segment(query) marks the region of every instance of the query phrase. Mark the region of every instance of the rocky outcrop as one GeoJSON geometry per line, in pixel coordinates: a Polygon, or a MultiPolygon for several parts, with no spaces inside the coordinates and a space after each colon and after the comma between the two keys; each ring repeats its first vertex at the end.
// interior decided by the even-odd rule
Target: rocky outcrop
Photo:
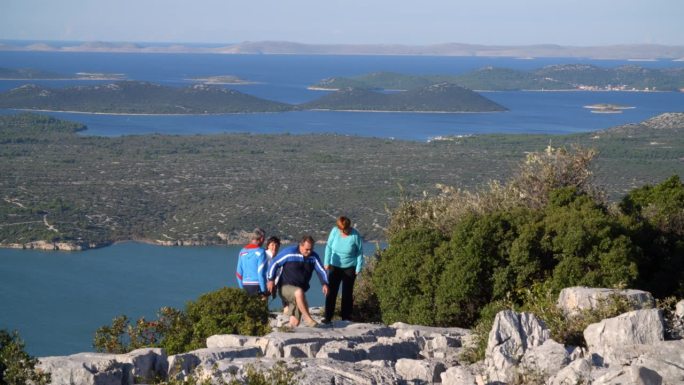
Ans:
{"type": "Polygon", "coordinates": [[[152,380],[158,377],[160,373],[166,373],[168,369],[168,361],[166,355],[162,349],[140,349],[124,354],[81,353],[68,356],[49,357],[40,358],[37,368],[51,373],[52,384],[97,385],[128,385],[152,380]]]}
{"type": "Polygon", "coordinates": [[[556,305],[567,314],[572,315],[576,314],[583,310],[587,310],[594,309],[602,303],[610,299],[611,296],[615,296],[625,298],[633,310],[652,308],[656,305],[653,297],[649,292],[638,290],[623,290],[603,288],[591,288],[590,287],[571,287],[563,289],[560,294],[556,305]]]}
{"type": "Polygon", "coordinates": [[[507,383],[514,379],[515,369],[520,363],[527,351],[534,347],[541,346],[549,337],[549,331],[541,320],[531,313],[517,313],[510,310],[506,310],[498,313],[495,318],[492,330],[490,331],[485,358],[486,373],[490,380],[507,383]]]}
{"type": "Polygon", "coordinates": [[[148,382],[155,378],[195,379],[232,380],[244,381],[253,370],[280,370],[294,375],[298,384],[422,384],[465,385],[544,384],[553,385],[684,384],[684,340],[664,341],[663,315],[656,308],[632,311],[591,325],[583,332],[589,349],[564,346],[550,338],[550,333],[545,324],[533,314],[506,310],[497,314],[489,336],[484,361],[469,365],[461,359],[462,350],[472,339],[471,331],[465,329],[417,326],[400,323],[389,325],[354,323],[339,321],[320,327],[281,328],[286,318],[275,317],[273,324],[276,331],[264,336],[217,335],[207,338],[206,348],[167,357],[161,349],[140,349],[127,354],[106,354],[84,353],[63,357],[41,357],[39,367],[52,373],[53,384],[86,385],[125,385],[148,382]]]}

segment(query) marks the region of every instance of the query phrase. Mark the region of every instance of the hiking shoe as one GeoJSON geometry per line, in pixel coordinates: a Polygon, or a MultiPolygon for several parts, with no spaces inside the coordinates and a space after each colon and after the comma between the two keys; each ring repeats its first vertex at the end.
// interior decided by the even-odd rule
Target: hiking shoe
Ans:
{"type": "Polygon", "coordinates": [[[306,320],[308,321],[304,321],[304,325],[308,327],[316,327],[320,324],[314,320],[306,320]]]}

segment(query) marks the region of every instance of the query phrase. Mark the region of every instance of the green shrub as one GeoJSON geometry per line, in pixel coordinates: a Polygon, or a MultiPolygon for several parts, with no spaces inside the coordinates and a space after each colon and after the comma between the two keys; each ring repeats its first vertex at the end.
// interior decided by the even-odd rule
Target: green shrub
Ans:
{"type": "Polygon", "coordinates": [[[389,240],[389,247],[383,251],[373,275],[372,282],[375,287],[381,310],[383,322],[388,324],[400,321],[415,324],[432,325],[434,309],[434,291],[437,284],[437,273],[441,267],[436,259],[434,250],[443,240],[441,233],[436,230],[421,228],[413,228],[400,231],[389,240]]]}
{"type": "Polygon", "coordinates": [[[629,217],[632,228],[632,239],[643,251],[644,256],[639,264],[640,276],[638,282],[639,287],[649,291],[656,297],[661,298],[671,296],[684,297],[684,185],[676,175],[655,186],[645,186],[633,190],[623,198],[620,204],[621,212],[629,217]]]}
{"type": "Polygon", "coordinates": [[[191,349],[204,347],[206,338],[212,335],[219,334],[264,335],[270,331],[268,320],[269,314],[266,302],[255,296],[248,295],[243,289],[225,287],[216,291],[202,295],[194,302],[189,302],[186,307],[186,312],[192,326],[192,336],[190,344],[191,349]]]}
{"type": "MultiPolygon", "coordinates": [[[[482,307],[496,298],[495,291],[496,281],[508,280],[502,272],[509,257],[511,245],[516,236],[516,213],[497,213],[481,216],[472,215],[458,224],[451,238],[435,251],[443,268],[439,271],[435,297],[434,324],[442,326],[456,326],[469,327],[475,322],[482,307]]],[[[501,289],[503,295],[505,295],[505,289],[501,289]]]]}
{"type": "Polygon", "coordinates": [[[375,255],[369,257],[365,257],[364,266],[362,271],[357,277],[355,282],[353,296],[354,296],[353,319],[359,322],[382,322],[382,317],[381,310],[379,301],[375,287],[373,283],[373,278],[376,272],[378,261],[381,255],[381,251],[377,249],[375,255]]]}
{"type": "Polygon", "coordinates": [[[38,362],[36,358],[32,357],[24,351],[24,344],[17,332],[10,333],[6,330],[0,328],[0,385],[23,385],[27,384],[42,385],[48,384],[51,380],[50,374],[41,371],[35,367],[38,362]]]}
{"type": "Polygon", "coordinates": [[[581,285],[596,287],[630,286],[634,283],[638,275],[637,263],[641,255],[630,239],[628,229],[623,226],[619,219],[609,214],[608,210],[589,196],[572,189],[564,188],[552,192],[550,204],[544,209],[543,230],[540,240],[542,252],[552,256],[556,264],[553,268],[552,278],[552,286],[558,292],[565,287],[581,285]]]}
{"type": "Polygon", "coordinates": [[[270,331],[268,320],[269,313],[266,303],[257,297],[248,295],[244,290],[233,288],[224,288],[202,295],[195,301],[188,301],[185,311],[167,307],[160,309],[157,320],[151,321],[141,318],[132,326],[125,314],[114,318],[111,326],[102,326],[96,331],[93,345],[98,352],[121,353],[144,347],[163,347],[170,355],[204,347],[207,336],[219,334],[264,335],[270,331]]]}

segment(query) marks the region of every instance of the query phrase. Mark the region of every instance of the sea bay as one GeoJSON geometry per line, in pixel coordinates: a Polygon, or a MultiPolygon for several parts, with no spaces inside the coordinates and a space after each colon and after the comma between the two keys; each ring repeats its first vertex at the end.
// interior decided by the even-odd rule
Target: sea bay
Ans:
{"type": "MultiPolygon", "coordinates": [[[[72,354],[83,351],[92,351],[92,339],[97,328],[111,323],[112,318],[125,313],[133,322],[140,317],[154,318],[158,309],[166,305],[182,309],[187,301],[194,300],[202,294],[224,287],[237,287],[235,275],[239,246],[166,247],[134,242],[124,242],[107,247],[79,252],[51,252],[32,250],[0,249],[0,329],[17,330],[25,341],[29,353],[40,356],[72,354]]],[[[323,298],[318,279],[312,276],[308,297],[312,306],[323,306],[323,298]]],[[[280,299],[270,300],[271,310],[280,310],[280,299]]],[[[372,255],[375,245],[367,243],[365,253],[372,255]]],[[[317,244],[316,249],[322,259],[325,245],[317,244]]]]}

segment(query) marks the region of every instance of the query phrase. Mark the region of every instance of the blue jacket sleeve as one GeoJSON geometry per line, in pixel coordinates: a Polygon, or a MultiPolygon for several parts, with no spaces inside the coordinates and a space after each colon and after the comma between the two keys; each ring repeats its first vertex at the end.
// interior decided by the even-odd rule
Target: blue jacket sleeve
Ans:
{"type": "Polygon", "coordinates": [[[238,261],[237,265],[236,276],[239,288],[243,289],[242,278],[243,280],[243,275],[242,258],[240,257],[238,257],[238,261]]]}
{"type": "Polygon", "coordinates": [[[326,272],[320,262],[320,260],[318,257],[314,257],[315,269],[316,272],[320,281],[321,285],[326,285],[328,284],[328,280],[326,272]]]}
{"type": "Polygon", "coordinates": [[[259,259],[258,266],[258,271],[257,271],[259,283],[260,288],[261,292],[266,292],[266,284],[267,262],[268,260],[265,252],[262,252],[259,259]]]}

